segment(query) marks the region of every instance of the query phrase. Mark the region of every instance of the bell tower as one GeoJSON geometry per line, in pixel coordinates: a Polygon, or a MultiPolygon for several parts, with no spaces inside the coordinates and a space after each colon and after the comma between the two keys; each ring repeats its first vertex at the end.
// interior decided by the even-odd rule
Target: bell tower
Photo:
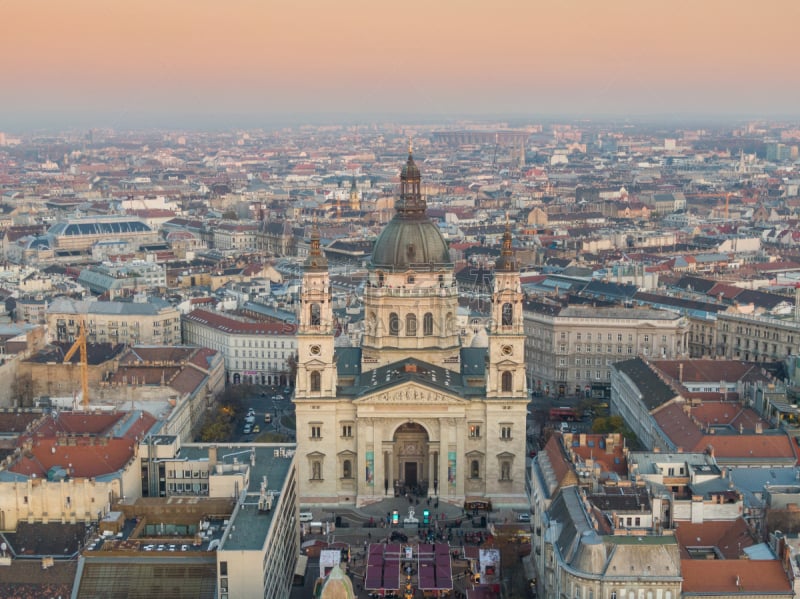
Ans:
{"type": "Polygon", "coordinates": [[[355,177],[353,177],[349,194],[349,209],[352,211],[360,211],[361,207],[360,206],[359,192],[356,185],[356,181],[355,177]]]}
{"type": "Polygon", "coordinates": [[[303,285],[298,316],[298,347],[296,389],[296,396],[307,398],[317,398],[335,397],[337,380],[334,358],[334,326],[332,306],[332,297],[327,260],[321,250],[319,231],[315,225],[311,234],[309,254],[304,264],[303,285]]]}
{"type": "Polygon", "coordinates": [[[487,398],[527,399],[527,387],[524,357],[525,337],[523,323],[522,302],[523,298],[518,265],[512,249],[512,237],[508,222],[503,238],[501,255],[495,265],[492,299],[492,314],[489,339],[488,357],[487,398]]]}

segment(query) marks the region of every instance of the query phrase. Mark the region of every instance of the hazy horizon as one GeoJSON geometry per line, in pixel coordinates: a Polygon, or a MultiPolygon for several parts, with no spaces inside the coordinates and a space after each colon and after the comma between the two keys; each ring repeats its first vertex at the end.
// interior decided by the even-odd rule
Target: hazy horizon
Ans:
{"type": "Polygon", "coordinates": [[[209,0],[124,3],[81,0],[43,5],[23,0],[2,2],[5,28],[0,39],[0,131],[81,127],[253,128],[311,121],[375,122],[389,117],[400,120],[452,121],[461,118],[589,118],[593,119],[654,118],[670,122],[701,119],[798,118],[800,83],[792,49],[800,3],[790,0],[742,5],[717,0],[657,2],[623,0],[601,3],[581,1],[541,4],[519,0],[499,0],[491,5],[477,0],[446,0],[436,3],[408,0],[400,5],[355,0],[294,2],[289,0],[233,0],[223,5],[209,0]]]}

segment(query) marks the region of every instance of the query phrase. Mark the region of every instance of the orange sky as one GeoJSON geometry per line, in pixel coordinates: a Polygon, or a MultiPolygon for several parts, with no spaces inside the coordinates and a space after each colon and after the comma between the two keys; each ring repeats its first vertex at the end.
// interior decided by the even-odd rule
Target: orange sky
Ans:
{"type": "Polygon", "coordinates": [[[370,0],[136,0],[69,0],[54,2],[35,0],[0,0],[0,124],[14,116],[60,113],[131,114],[242,114],[315,112],[374,113],[576,113],[796,113],[800,80],[795,51],[800,4],[797,0],[738,1],[698,0],[647,1],[543,0],[370,0]]]}

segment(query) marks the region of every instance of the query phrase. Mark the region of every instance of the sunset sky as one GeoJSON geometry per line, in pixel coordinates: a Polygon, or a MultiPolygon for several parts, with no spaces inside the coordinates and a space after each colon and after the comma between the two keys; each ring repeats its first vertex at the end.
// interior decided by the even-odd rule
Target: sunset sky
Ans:
{"type": "Polygon", "coordinates": [[[524,0],[305,0],[0,0],[0,129],[60,126],[246,124],[296,120],[313,115],[367,119],[378,115],[450,117],[465,115],[560,115],[582,117],[601,115],[738,115],[749,116],[796,115],[800,113],[800,67],[797,44],[800,3],[796,0],[672,0],[668,1],[524,0]]]}

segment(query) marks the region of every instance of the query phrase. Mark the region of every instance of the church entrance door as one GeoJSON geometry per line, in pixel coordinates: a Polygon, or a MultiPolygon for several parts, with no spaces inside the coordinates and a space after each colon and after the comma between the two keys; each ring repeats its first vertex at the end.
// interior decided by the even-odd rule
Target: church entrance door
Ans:
{"type": "Polygon", "coordinates": [[[405,462],[405,481],[406,485],[413,487],[417,486],[417,462],[405,462]]]}
{"type": "Polygon", "coordinates": [[[393,442],[392,463],[387,471],[394,473],[393,482],[396,496],[411,493],[421,496],[425,496],[430,482],[430,471],[429,439],[426,429],[418,423],[408,422],[401,425],[395,432],[393,442]]]}

